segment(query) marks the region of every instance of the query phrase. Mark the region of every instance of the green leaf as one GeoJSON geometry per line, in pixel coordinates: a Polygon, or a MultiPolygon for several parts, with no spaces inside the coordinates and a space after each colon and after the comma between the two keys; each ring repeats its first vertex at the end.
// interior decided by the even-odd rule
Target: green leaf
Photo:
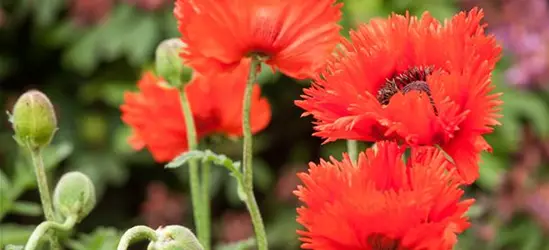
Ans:
{"type": "Polygon", "coordinates": [[[225,155],[217,154],[209,150],[202,151],[198,150],[192,150],[182,154],[178,156],[164,167],[169,168],[176,168],[180,167],[185,164],[186,164],[191,160],[200,160],[205,162],[209,162],[213,163],[217,165],[223,166],[228,169],[232,173],[236,173],[240,174],[240,162],[236,161],[236,162],[232,160],[225,155]]]}
{"type": "Polygon", "coordinates": [[[74,21],[70,20],[64,20],[58,24],[50,31],[45,34],[45,42],[50,46],[61,47],[69,43],[75,42],[79,38],[84,34],[84,30],[78,26],[74,21]]]}
{"type": "Polygon", "coordinates": [[[481,160],[479,169],[480,175],[479,179],[475,183],[480,186],[480,187],[487,191],[493,191],[500,186],[503,176],[505,172],[505,161],[487,152],[483,152],[481,155],[481,160]]]}
{"type": "Polygon", "coordinates": [[[220,245],[214,248],[217,250],[247,250],[253,248],[256,244],[255,240],[254,238],[250,238],[245,240],[244,240],[229,244],[224,245],[220,245]]]}
{"type": "Polygon", "coordinates": [[[151,13],[144,15],[139,15],[139,20],[135,20],[130,30],[125,34],[126,42],[125,41],[126,54],[130,63],[135,66],[140,66],[146,62],[146,60],[152,56],[160,39],[160,34],[153,14],[151,13]]]}
{"type": "Polygon", "coordinates": [[[13,190],[11,188],[12,185],[10,181],[3,171],[0,168],[0,220],[2,217],[2,215],[8,212],[8,204],[10,204],[13,190]]]}
{"type": "Polygon", "coordinates": [[[62,161],[66,159],[73,153],[74,148],[72,144],[73,143],[67,142],[66,141],[55,145],[50,146],[44,149],[43,154],[44,165],[47,170],[51,170],[58,166],[62,161]]]}
{"type": "Polygon", "coordinates": [[[39,216],[43,214],[41,205],[36,203],[31,202],[17,201],[12,205],[11,212],[13,213],[26,216],[39,216]]]}
{"type": "Polygon", "coordinates": [[[24,248],[24,246],[20,245],[10,245],[12,244],[8,245],[5,248],[5,250],[23,250],[24,248]]]}
{"type": "Polygon", "coordinates": [[[100,56],[97,50],[97,46],[100,42],[100,34],[97,28],[91,30],[85,34],[74,44],[73,44],[68,48],[63,56],[63,63],[65,67],[75,70],[79,73],[83,75],[88,75],[92,73],[99,63],[100,56]]]}
{"type": "Polygon", "coordinates": [[[116,249],[119,240],[122,234],[115,229],[111,228],[100,227],[90,234],[80,234],[79,239],[77,240],[70,240],[68,243],[69,249],[76,250],[109,250],[116,249]]]}
{"type": "MultiPolygon", "coordinates": [[[[73,151],[73,147],[71,143],[67,142],[62,142],[62,143],[51,145],[45,148],[42,153],[44,164],[46,171],[50,171],[57,167],[63,160],[67,159],[69,155],[71,155],[73,151]]],[[[25,158],[20,158],[16,163],[15,170],[15,174],[13,178],[14,187],[15,186],[21,187],[23,192],[27,189],[32,188],[36,186],[35,180],[33,172],[32,162],[30,161],[30,157],[27,153],[25,158]]]]}
{"type": "Polygon", "coordinates": [[[63,6],[64,2],[63,0],[43,0],[39,1],[33,1],[32,4],[34,12],[35,18],[35,22],[40,26],[44,27],[49,25],[56,19],[57,15],[63,6]]]}
{"type": "Polygon", "coordinates": [[[108,60],[112,60],[118,58],[123,54],[125,45],[126,37],[127,36],[119,34],[126,33],[128,29],[131,29],[134,24],[134,20],[133,17],[138,15],[132,7],[126,4],[120,4],[114,9],[106,22],[100,29],[101,38],[102,42],[99,46],[103,57],[108,60]]]}
{"type": "Polygon", "coordinates": [[[243,187],[243,177],[240,171],[240,162],[236,162],[224,155],[216,154],[209,150],[202,151],[198,150],[193,150],[184,153],[180,155],[173,160],[164,167],[167,168],[178,168],[192,160],[198,160],[204,162],[208,162],[212,163],[216,165],[225,167],[235,179],[236,181],[237,190],[236,191],[239,199],[245,202],[246,198],[243,187]]]}
{"type": "Polygon", "coordinates": [[[0,227],[1,236],[0,239],[0,249],[8,245],[8,244],[15,245],[24,245],[34,230],[35,226],[24,226],[13,224],[2,224],[0,227]]]}
{"type": "Polygon", "coordinates": [[[0,169],[0,194],[4,194],[4,192],[9,193],[10,188],[11,184],[10,180],[9,179],[5,173],[0,169]]]}
{"type": "Polygon", "coordinates": [[[254,183],[258,188],[259,190],[264,191],[268,191],[270,188],[272,184],[275,177],[274,174],[267,164],[266,162],[259,160],[254,160],[253,166],[254,170],[253,172],[254,176],[254,183]]]}

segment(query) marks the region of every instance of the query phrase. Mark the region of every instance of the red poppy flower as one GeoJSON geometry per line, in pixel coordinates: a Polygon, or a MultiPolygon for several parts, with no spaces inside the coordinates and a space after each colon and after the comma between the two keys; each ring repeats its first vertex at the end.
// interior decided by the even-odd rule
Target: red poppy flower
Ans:
{"type": "Polygon", "coordinates": [[[189,49],[181,54],[186,64],[203,73],[211,71],[230,71],[244,59],[253,54],[268,58],[266,63],[288,75],[297,78],[306,78],[311,76],[325,61],[332,52],[339,40],[339,32],[340,28],[337,23],[341,16],[341,4],[336,4],[334,0],[177,0],[174,13],[179,22],[179,28],[183,42],[189,45],[189,49]]]}
{"type": "Polygon", "coordinates": [[[322,160],[319,165],[311,163],[308,173],[298,174],[303,183],[295,192],[304,205],[298,209],[298,222],[304,226],[306,230],[298,230],[303,249],[328,250],[367,250],[386,249],[449,250],[457,241],[457,235],[470,226],[465,214],[474,200],[459,201],[464,192],[459,188],[460,179],[452,171],[445,171],[448,163],[440,151],[431,149],[421,151],[423,157],[411,157],[408,167],[402,160],[403,148],[394,143],[385,142],[377,142],[377,150],[370,149],[360,154],[357,165],[353,164],[346,154],[341,162],[331,158],[330,162],[322,160]]]}
{"type": "MultiPolygon", "coordinates": [[[[126,93],[125,102],[121,107],[123,121],[133,128],[133,134],[129,140],[132,147],[137,150],[147,146],[157,162],[167,162],[188,149],[186,128],[182,111],[179,94],[177,89],[167,87],[161,78],[157,78],[153,73],[149,72],[144,74],[142,78],[138,83],[139,93],[126,93]]],[[[209,135],[218,133],[230,136],[242,136],[241,122],[242,118],[242,102],[248,69],[241,67],[231,74],[219,74],[208,76],[197,75],[185,88],[193,114],[198,140],[209,135]]],[[[270,107],[266,99],[260,97],[260,89],[258,85],[254,85],[252,101],[251,120],[252,133],[256,133],[264,129],[270,121],[271,115],[270,107]]]]}
{"type": "Polygon", "coordinates": [[[412,146],[425,145],[439,145],[451,156],[459,173],[467,183],[473,182],[478,176],[479,151],[491,149],[481,135],[492,132],[493,126],[498,125],[499,95],[489,93],[495,88],[491,82],[491,73],[499,57],[501,49],[497,44],[493,36],[486,35],[482,24],[483,12],[473,8],[469,13],[461,12],[442,25],[427,13],[420,18],[393,14],[387,19],[376,19],[352,32],[350,41],[345,41],[340,52],[329,61],[326,72],[315,79],[313,86],[304,91],[303,99],[295,103],[306,110],[305,115],[311,115],[316,119],[315,135],[325,138],[327,142],[339,139],[352,139],[370,141],[389,139],[405,143],[412,146]]]}

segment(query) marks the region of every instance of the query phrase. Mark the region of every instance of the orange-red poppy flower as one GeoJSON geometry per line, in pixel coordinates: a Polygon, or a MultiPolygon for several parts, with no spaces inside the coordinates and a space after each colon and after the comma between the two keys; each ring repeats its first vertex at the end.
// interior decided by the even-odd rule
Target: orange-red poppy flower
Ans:
{"type": "MultiPolygon", "coordinates": [[[[126,93],[125,102],[121,107],[123,121],[133,129],[133,134],[129,140],[132,147],[137,150],[147,147],[157,162],[167,162],[188,149],[187,133],[178,90],[167,86],[161,78],[157,78],[152,72],[146,72],[138,83],[139,93],[126,93]]],[[[241,67],[231,74],[217,74],[209,76],[197,75],[185,88],[193,114],[198,139],[214,134],[222,134],[233,137],[242,136],[242,102],[248,69],[241,67]]],[[[253,134],[262,130],[270,123],[271,113],[270,106],[266,99],[260,97],[260,87],[256,84],[253,89],[251,117],[251,125],[253,134]]]]}
{"type": "Polygon", "coordinates": [[[492,35],[486,35],[482,24],[483,12],[473,8],[469,13],[462,12],[441,24],[427,13],[420,18],[393,14],[387,19],[375,19],[351,32],[350,41],[345,41],[341,49],[328,63],[326,72],[316,78],[312,86],[304,91],[303,99],[295,102],[306,111],[304,115],[312,115],[315,119],[315,135],[325,138],[327,142],[339,139],[352,139],[370,141],[389,139],[413,146],[424,145],[439,145],[451,156],[459,173],[468,184],[478,178],[479,151],[491,149],[481,135],[491,132],[497,123],[500,101],[499,94],[492,94],[491,72],[499,58],[501,49],[492,35]]]}
{"type": "Polygon", "coordinates": [[[339,41],[339,33],[340,27],[337,23],[341,16],[341,4],[336,4],[334,0],[177,0],[174,12],[179,24],[179,29],[184,43],[188,45],[188,49],[181,55],[187,65],[202,73],[213,71],[230,71],[248,57],[253,54],[267,58],[266,62],[274,68],[278,68],[281,72],[295,78],[305,78],[309,77],[322,66],[339,41]]]}
{"type": "Polygon", "coordinates": [[[321,160],[320,164],[310,163],[309,173],[300,173],[299,177],[304,183],[294,192],[305,205],[298,209],[298,222],[304,226],[305,230],[298,230],[303,249],[328,250],[367,250],[386,249],[449,250],[457,241],[457,235],[469,227],[468,218],[464,215],[474,200],[460,200],[464,192],[459,187],[461,180],[451,170],[447,171],[445,165],[449,163],[441,152],[432,148],[415,152],[421,153],[421,157],[411,157],[407,166],[402,160],[403,148],[392,142],[383,141],[377,143],[377,149],[369,149],[360,155],[357,164],[353,164],[345,154],[342,162],[332,158],[330,162],[321,160]]]}

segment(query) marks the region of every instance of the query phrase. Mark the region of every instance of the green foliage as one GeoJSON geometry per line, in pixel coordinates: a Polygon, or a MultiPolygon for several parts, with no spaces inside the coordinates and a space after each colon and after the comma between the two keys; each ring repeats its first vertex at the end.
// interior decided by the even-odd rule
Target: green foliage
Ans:
{"type": "MultiPolygon", "coordinates": [[[[20,202],[16,200],[26,191],[36,187],[36,182],[32,167],[28,159],[22,155],[21,156],[16,163],[13,175],[9,176],[0,169],[0,180],[2,185],[0,185],[0,220],[8,213],[12,212],[20,214],[22,213],[29,216],[38,216],[42,214],[36,211],[36,203],[20,202]]],[[[52,145],[44,149],[44,164],[47,171],[51,171],[58,166],[60,162],[69,157],[73,150],[72,145],[67,143],[63,143],[56,145],[52,145]]]]}
{"type": "Polygon", "coordinates": [[[99,227],[89,234],[80,234],[77,240],[70,240],[68,243],[69,249],[74,250],[110,250],[115,249],[122,234],[117,230],[113,228],[99,227]]]}
{"type": "MultiPolygon", "coordinates": [[[[44,156],[51,183],[55,183],[64,172],[81,171],[90,177],[97,189],[98,207],[83,221],[79,232],[90,232],[66,241],[66,245],[73,250],[114,250],[121,234],[119,230],[146,218],[140,209],[153,198],[146,196],[147,186],[151,180],[159,180],[167,185],[171,192],[187,192],[185,171],[178,172],[178,179],[169,171],[165,171],[153,161],[147,150],[135,151],[126,142],[132,131],[120,121],[119,107],[124,101],[124,92],[136,90],[135,81],[144,69],[151,69],[155,48],[161,40],[179,36],[171,5],[155,11],[148,11],[121,1],[116,2],[103,21],[87,25],[79,25],[71,19],[69,2],[60,0],[18,0],[0,2],[0,10],[7,14],[9,22],[0,27],[0,100],[1,110],[11,110],[12,99],[31,87],[43,90],[51,98],[59,117],[59,131],[51,146],[45,149],[44,156]],[[110,228],[100,227],[109,224],[110,228]]],[[[268,129],[255,137],[254,182],[268,231],[272,249],[298,249],[300,244],[294,231],[299,227],[295,220],[296,201],[282,201],[276,196],[285,170],[291,164],[304,169],[307,162],[332,156],[339,159],[346,149],[344,140],[319,146],[321,140],[311,137],[310,119],[299,119],[300,110],[290,103],[299,96],[306,81],[295,82],[263,65],[259,78],[263,95],[267,96],[273,108],[273,123],[268,129]]],[[[504,176],[512,170],[516,155],[523,150],[524,128],[530,126],[539,140],[547,140],[549,136],[549,95],[546,90],[536,91],[520,90],[509,85],[503,77],[507,66],[502,63],[494,73],[493,81],[497,84],[496,92],[503,92],[502,125],[486,138],[494,150],[494,154],[483,152],[479,179],[474,187],[466,190],[468,196],[487,197],[489,203],[480,197],[468,213],[473,222],[473,227],[460,237],[458,249],[488,249],[487,242],[479,237],[478,225],[495,223],[485,218],[498,212],[491,203],[498,196],[504,176]]],[[[35,177],[27,157],[11,139],[13,132],[9,124],[0,123],[0,153],[0,248],[4,249],[8,244],[23,245],[42,216],[36,193],[35,177]]],[[[212,168],[211,198],[215,217],[213,222],[216,232],[223,232],[221,216],[229,210],[244,209],[238,191],[241,170],[239,162],[231,160],[240,157],[241,141],[218,140],[204,145],[215,146],[215,151],[194,151],[182,155],[169,164],[167,168],[179,168],[192,159],[213,164],[224,168],[212,168]]],[[[387,17],[391,12],[404,13],[407,9],[414,16],[428,9],[435,18],[449,17],[459,9],[458,1],[428,0],[341,0],[345,3],[342,35],[374,17],[387,17]]],[[[514,216],[512,221],[498,225],[494,249],[546,249],[549,241],[533,216],[514,216]]],[[[547,162],[540,162],[540,172],[531,178],[532,185],[547,182],[547,162]]],[[[236,244],[219,245],[218,249],[253,249],[253,240],[245,240],[236,244]]],[[[184,214],[181,224],[193,225],[188,211],[184,214]]]]}
{"type": "Polygon", "coordinates": [[[209,150],[202,151],[198,150],[192,150],[187,152],[183,153],[177,157],[165,166],[167,168],[177,168],[193,160],[199,160],[204,163],[204,162],[208,162],[226,168],[230,173],[236,180],[237,189],[237,193],[240,200],[244,201],[246,198],[243,191],[243,177],[241,171],[241,163],[233,161],[224,155],[217,154],[209,150]]]}

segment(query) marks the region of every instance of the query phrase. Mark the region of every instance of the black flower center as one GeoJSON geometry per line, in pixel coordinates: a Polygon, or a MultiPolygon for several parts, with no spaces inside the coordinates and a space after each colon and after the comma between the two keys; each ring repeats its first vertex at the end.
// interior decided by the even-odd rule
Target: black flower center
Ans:
{"type": "Polygon", "coordinates": [[[426,81],[428,75],[432,74],[433,68],[431,67],[412,67],[406,71],[395,76],[390,79],[387,79],[383,86],[379,89],[377,94],[377,98],[381,105],[388,105],[392,96],[399,92],[405,94],[413,90],[421,92],[426,94],[430,102],[436,116],[438,116],[438,111],[433,100],[430,88],[426,81]]]}
{"type": "Polygon", "coordinates": [[[401,240],[396,239],[392,239],[380,234],[376,234],[369,236],[367,240],[368,245],[370,246],[372,250],[397,250],[406,249],[401,246],[400,241],[401,240]]]}

